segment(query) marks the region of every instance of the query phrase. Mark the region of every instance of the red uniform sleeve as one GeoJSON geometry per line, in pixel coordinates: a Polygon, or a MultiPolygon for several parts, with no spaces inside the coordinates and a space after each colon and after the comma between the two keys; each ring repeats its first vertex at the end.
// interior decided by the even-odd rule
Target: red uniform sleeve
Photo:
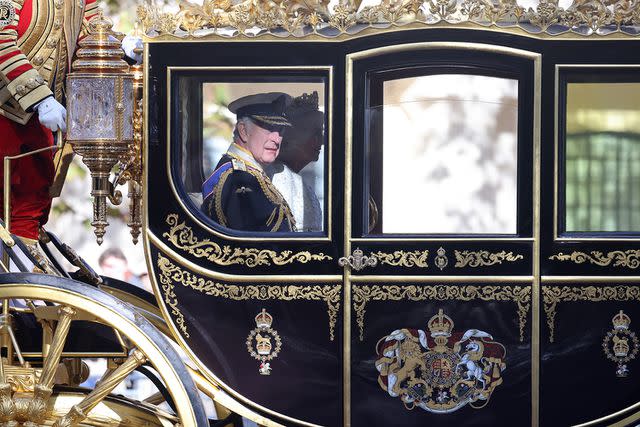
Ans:
{"type": "Polygon", "coordinates": [[[12,22],[0,29],[0,74],[8,84],[7,87],[11,95],[20,105],[26,111],[30,111],[32,107],[52,94],[47,84],[17,45],[18,34],[17,30],[22,6],[22,2],[12,1],[15,11],[15,15],[12,22]]]}
{"type": "Polygon", "coordinates": [[[80,35],[80,39],[84,37],[89,33],[89,21],[98,14],[98,9],[99,9],[97,0],[86,0],[85,7],[84,18],[80,35]]]}

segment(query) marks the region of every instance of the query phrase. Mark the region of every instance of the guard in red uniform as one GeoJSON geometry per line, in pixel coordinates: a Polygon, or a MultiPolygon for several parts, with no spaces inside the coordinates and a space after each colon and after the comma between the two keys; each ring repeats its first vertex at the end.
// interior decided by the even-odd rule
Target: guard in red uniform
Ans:
{"type": "MultiPolygon", "coordinates": [[[[97,0],[0,0],[0,173],[4,173],[3,158],[53,145],[53,132],[59,130],[65,131],[66,110],[61,104],[65,76],[76,48],[77,39],[87,30],[89,20],[97,13],[97,0]]],[[[46,222],[51,204],[49,189],[54,176],[53,157],[51,150],[13,161],[11,165],[11,232],[24,238],[37,239],[39,226],[46,222]]]]}

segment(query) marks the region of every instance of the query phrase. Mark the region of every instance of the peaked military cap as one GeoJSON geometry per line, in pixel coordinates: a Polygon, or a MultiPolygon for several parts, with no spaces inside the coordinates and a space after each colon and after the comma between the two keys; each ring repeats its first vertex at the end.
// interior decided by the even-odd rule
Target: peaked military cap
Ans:
{"type": "Polygon", "coordinates": [[[285,93],[279,92],[270,92],[266,93],[261,93],[245,96],[235,100],[228,105],[229,110],[237,115],[237,118],[248,117],[255,121],[259,125],[267,129],[272,129],[284,126],[291,126],[290,122],[287,118],[287,107],[291,100],[291,97],[285,93]]]}

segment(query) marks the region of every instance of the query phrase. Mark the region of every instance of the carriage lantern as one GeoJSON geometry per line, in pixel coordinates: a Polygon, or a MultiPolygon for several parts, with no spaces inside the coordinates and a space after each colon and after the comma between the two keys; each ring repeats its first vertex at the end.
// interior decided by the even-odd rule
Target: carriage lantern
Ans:
{"type": "Polygon", "coordinates": [[[79,48],[72,66],[72,71],[67,77],[67,94],[68,120],[67,141],[71,143],[75,152],[83,157],[83,161],[89,169],[92,177],[93,217],[92,223],[98,244],[102,243],[105,229],[108,224],[106,202],[107,198],[114,204],[121,203],[121,194],[109,180],[110,173],[116,164],[120,162],[120,170],[124,170],[129,162],[130,147],[134,144],[134,128],[133,124],[134,104],[133,76],[130,72],[128,64],[123,60],[124,53],[108,19],[100,14],[90,22],[90,34],[79,42],[79,48]]]}

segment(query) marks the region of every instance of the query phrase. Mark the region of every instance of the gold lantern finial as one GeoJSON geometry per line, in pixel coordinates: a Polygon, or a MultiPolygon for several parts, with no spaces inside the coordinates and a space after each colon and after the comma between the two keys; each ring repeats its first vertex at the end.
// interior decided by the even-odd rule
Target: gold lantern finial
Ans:
{"type": "Polygon", "coordinates": [[[119,161],[125,164],[133,139],[133,77],[130,73],[128,64],[123,60],[124,53],[112,29],[112,22],[100,12],[90,23],[90,34],[79,42],[79,48],[72,66],[72,72],[67,76],[68,122],[67,140],[71,143],[75,152],[81,155],[91,174],[94,211],[92,224],[98,244],[102,244],[105,229],[108,225],[106,203],[108,197],[113,204],[121,203],[121,194],[109,180],[110,172],[119,161]]]}
{"type": "Polygon", "coordinates": [[[77,72],[90,72],[129,73],[129,65],[123,60],[124,54],[120,42],[112,29],[113,23],[107,18],[103,14],[101,9],[96,16],[89,23],[90,32],[88,36],[78,42],[79,48],[76,54],[76,59],[72,65],[72,71],[77,72]]]}

